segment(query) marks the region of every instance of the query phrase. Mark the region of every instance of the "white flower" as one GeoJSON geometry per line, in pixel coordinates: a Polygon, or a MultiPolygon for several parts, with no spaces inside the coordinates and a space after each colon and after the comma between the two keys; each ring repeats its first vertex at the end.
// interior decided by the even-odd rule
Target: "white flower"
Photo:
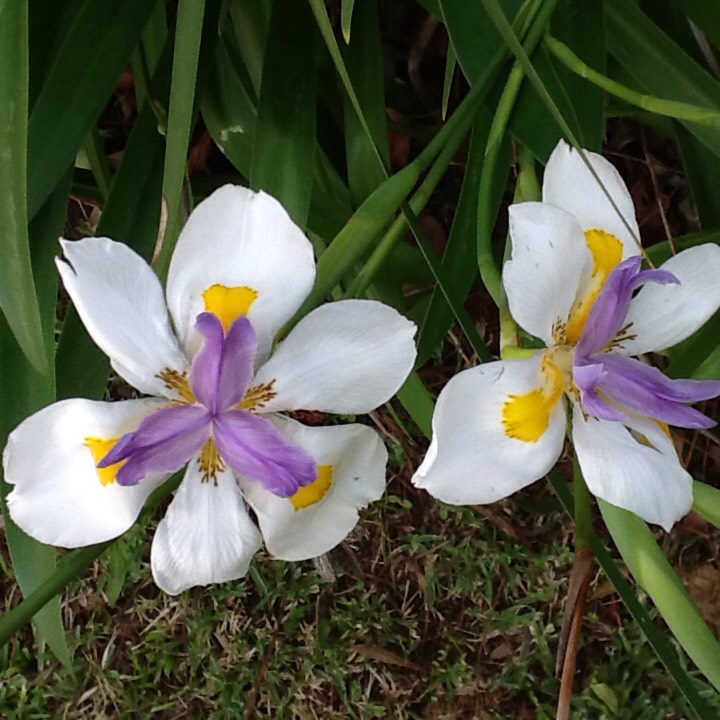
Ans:
{"type": "Polygon", "coordinates": [[[688,427],[707,427],[715,423],[685,404],[720,394],[720,383],[713,381],[671,380],[629,356],[667,348],[695,332],[720,306],[720,247],[707,244],[678,253],[658,270],[640,270],[638,230],[629,193],[615,169],[598,154],[585,153],[625,221],[623,222],[578,154],[561,141],[548,162],[543,183],[543,202],[526,202],[510,206],[511,259],[504,265],[503,280],[512,316],[523,329],[544,341],[546,348],[528,358],[487,363],[457,374],[440,393],[433,418],[433,438],[426,457],[412,481],[443,501],[453,504],[489,503],[505,497],[544,476],[559,458],[564,443],[567,404],[572,412],[572,439],[587,486],[596,496],[669,529],[692,505],[692,479],[680,464],[665,423],[688,427]]]}
{"type": "Polygon", "coordinates": [[[152,574],[159,587],[172,595],[193,586],[243,577],[263,538],[270,553],[287,561],[316,557],[338,544],[358,522],[358,509],[379,498],[384,490],[387,453],[375,431],[361,424],[311,428],[278,413],[301,409],[362,415],[388,400],[403,382],[415,362],[414,325],[394,310],[376,301],[349,300],[322,306],[304,318],[270,356],[273,337],[298,308],[314,284],[315,267],[311,245],[274,198],[239,187],[225,186],[196,207],[181,234],[170,265],[166,296],[151,268],[129,248],[104,237],[62,242],[64,259],[56,261],[66,287],[90,335],[109,357],[116,372],[149,398],[108,403],[79,399],[57,402],[27,419],[11,433],[3,457],[6,481],[15,486],[8,498],[9,513],[20,527],[41,542],[70,548],[102,542],[124,533],[135,521],[148,495],[176,470],[187,464],[185,475],[155,535],[151,553],[152,574]],[[259,529],[248,514],[246,501],[255,512],[259,529]]]}

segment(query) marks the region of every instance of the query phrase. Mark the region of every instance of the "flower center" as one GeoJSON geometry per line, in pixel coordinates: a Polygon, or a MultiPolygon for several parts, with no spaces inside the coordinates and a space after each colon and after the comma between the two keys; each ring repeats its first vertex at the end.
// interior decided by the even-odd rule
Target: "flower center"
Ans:
{"type": "MultiPolygon", "coordinates": [[[[184,398],[146,416],[135,431],[124,436],[103,454],[96,466],[101,470],[118,467],[115,477],[120,485],[135,485],[148,474],[174,472],[196,456],[203,483],[217,480],[217,475],[228,467],[242,477],[259,482],[269,491],[283,497],[293,497],[299,489],[314,483],[318,475],[316,463],[303,449],[290,443],[269,420],[243,408],[258,410],[272,393],[271,384],[258,386],[248,393],[252,378],[257,344],[255,332],[249,320],[243,315],[234,320],[226,333],[216,313],[204,312],[197,317],[197,328],[204,342],[193,360],[188,377],[168,374],[166,381],[184,398]]],[[[327,491],[321,481],[314,491],[318,499],[327,491]]],[[[314,500],[306,498],[303,502],[310,504],[314,500]]]]}

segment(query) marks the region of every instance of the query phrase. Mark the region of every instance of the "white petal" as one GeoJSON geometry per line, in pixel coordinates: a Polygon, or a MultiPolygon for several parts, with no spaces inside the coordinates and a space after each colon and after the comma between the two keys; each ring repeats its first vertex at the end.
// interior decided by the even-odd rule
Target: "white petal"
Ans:
{"type": "Polygon", "coordinates": [[[60,240],[67,263],[61,259],[55,260],[64,284],[88,332],[95,342],[108,356],[115,371],[140,391],[147,394],[171,396],[157,374],[166,369],[182,373],[187,367],[187,361],[170,327],[161,285],[157,277],[145,261],[127,246],[103,237],[74,241],[60,240]]]}
{"type": "Polygon", "coordinates": [[[622,423],[600,420],[590,417],[584,418],[581,410],[576,406],[573,415],[573,441],[581,469],[589,490],[595,495],[616,506],[631,511],[648,522],[658,524],[669,531],[674,523],[688,513],[692,505],[692,478],[680,464],[671,441],[653,420],[635,417],[627,422],[631,429],[645,436],[654,447],[638,441],[622,423]]]}
{"type": "Polygon", "coordinates": [[[321,306],[305,317],[279,346],[273,356],[257,373],[252,386],[273,382],[274,397],[261,408],[261,412],[302,409],[336,413],[359,414],[371,411],[392,397],[405,380],[412,368],[416,354],[413,338],[417,327],[393,309],[376,301],[364,300],[346,300],[321,306]]]}
{"type": "Polygon", "coordinates": [[[433,438],[425,459],[411,481],[444,502],[456,505],[490,503],[506,497],[544,476],[559,458],[563,446],[565,426],[564,399],[557,402],[549,417],[548,427],[536,442],[528,442],[509,437],[503,428],[501,420],[503,406],[509,396],[527,393],[538,387],[539,355],[528,359],[487,363],[459,373],[445,387],[438,398],[433,418],[433,438]]]}
{"type": "Polygon", "coordinates": [[[561,209],[540,202],[524,202],[509,207],[509,229],[512,246],[512,256],[503,268],[503,282],[507,295],[511,314],[523,329],[541,339],[549,346],[553,344],[552,329],[556,322],[566,322],[575,299],[580,279],[586,269],[592,265],[592,259],[581,228],[574,217],[561,209]]]}
{"type": "Polygon", "coordinates": [[[623,259],[639,253],[638,241],[640,236],[632,200],[625,184],[615,167],[603,157],[595,153],[584,151],[585,156],[622,215],[623,221],[611,204],[598,181],[591,173],[576,150],[561,140],[549,158],[545,171],[543,185],[543,201],[561,208],[575,216],[583,230],[598,229],[611,233],[621,240],[624,246],[623,259]]]}
{"type": "Polygon", "coordinates": [[[240,480],[243,492],[257,516],[267,549],[277,558],[294,561],[316,557],[330,550],[342,541],[356,525],[359,519],[358,510],[381,497],[385,487],[387,452],[377,433],[369,427],[357,424],[322,427],[309,427],[280,416],[273,416],[273,422],[292,442],[303,447],[321,465],[332,465],[332,483],[326,495],[315,504],[296,510],[289,499],[279,497],[267,491],[258,483],[240,480]]]}
{"type": "Polygon", "coordinates": [[[87,438],[113,439],[133,430],[147,414],[166,404],[153,399],[131,400],[111,403],[78,399],[69,399],[50,405],[26,419],[10,434],[3,455],[5,481],[15,486],[7,499],[9,511],[14,521],[29,535],[43,543],[69,548],[79,547],[106,541],[123,533],[133,525],[148,495],[168,476],[149,476],[135,486],[124,487],[114,483],[104,485],[100,482],[91,453],[85,443],[87,438]]]}
{"type": "Polygon", "coordinates": [[[720,247],[713,244],[705,244],[682,251],[661,266],[675,275],[681,283],[664,285],[648,282],[631,302],[626,320],[632,323],[629,332],[637,337],[622,342],[622,351],[631,355],[635,355],[670,347],[685,339],[702,326],[720,307],[720,247]]]}
{"type": "Polygon", "coordinates": [[[152,573],[156,584],[166,593],[174,595],[194,586],[225,582],[243,577],[247,572],[251,561],[261,544],[260,533],[248,514],[235,478],[228,470],[217,473],[217,484],[203,482],[196,462],[191,461],[184,477],[170,504],[163,520],[159,523],[152,543],[151,558],[152,573]]]}
{"type": "Polygon", "coordinates": [[[229,287],[248,287],[259,293],[247,315],[252,323],[260,341],[259,353],[266,356],[274,335],[299,307],[311,289],[315,276],[315,263],[311,244],[277,200],[263,192],[255,193],[244,187],[226,185],[198,204],[182,231],[172,257],[167,284],[167,299],[179,336],[190,354],[195,353],[197,337],[194,327],[196,316],[205,309],[201,293],[216,283],[229,287]]]}

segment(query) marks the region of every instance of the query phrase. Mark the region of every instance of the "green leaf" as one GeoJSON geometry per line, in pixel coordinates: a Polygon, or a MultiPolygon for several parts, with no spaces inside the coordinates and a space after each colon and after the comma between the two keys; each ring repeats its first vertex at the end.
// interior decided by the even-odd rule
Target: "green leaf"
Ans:
{"type": "Polygon", "coordinates": [[[31,113],[28,131],[28,215],[32,218],[60,180],[96,121],[140,36],[144,24],[153,8],[152,0],[86,0],[66,35],[31,113]]]}
{"type": "MultiPolygon", "coordinates": [[[[478,114],[473,129],[463,183],[453,223],[441,264],[442,273],[453,280],[446,287],[458,303],[464,302],[473,280],[477,277],[476,248],[478,191],[484,153],[492,116],[483,108],[478,114]]],[[[418,349],[417,366],[423,365],[441,341],[455,318],[441,288],[436,287],[433,291],[430,303],[420,329],[417,343],[418,349]]],[[[500,191],[491,203],[497,213],[505,183],[495,185],[500,191]]]]}
{"type": "MultiPolygon", "coordinates": [[[[4,445],[8,433],[23,419],[54,400],[54,374],[40,375],[27,361],[11,337],[6,324],[0,320],[0,367],[4,368],[0,376],[0,396],[4,400],[0,406],[0,442],[4,445]]],[[[37,282],[46,348],[52,348],[55,322],[55,305],[57,293],[57,274],[53,258],[57,253],[57,238],[64,228],[70,173],[36,216],[29,230],[34,247],[33,266],[37,282]]],[[[55,571],[55,548],[39,543],[20,530],[9,517],[3,501],[7,541],[17,580],[24,596],[28,596],[55,571]]],[[[62,622],[59,598],[56,597],[35,616],[34,623],[39,639],[47,642],[56,657],[67,667],[71,667],[71,658],[62,622]]],[[[3,483],[3,496],[9,487],[3,483]]],[[[52,368],[52,359],[48,357],[48,366],[52,368]]],[[[43,442],[39,437],[38,446],[43,442]]]]}
{"type": "Polygon", "coordinates": [[[166,211],[166,223],[160,248],[154,261],[156,270],[161,278],[165,277],[176,242],[185,216],[182,205],[183,187],[186,172],[188,149],[195,111],[195,91],[203,26],[205,19],[205,0],[180,0],[177,14],[167,130],[167,141],[164,165],[162,195],[166,211]]]}
{"type": "Polygon", "coordinates": [[[704,517],[707,521],[712,523],[715,527],[720,528],[720,490],[701,482],[695,481],[693,484],[694,502],[693,506],[694,510],[704,517]]]}
{"type": "MultiPolygon", "coordinates": [[[[504,42],[480,2],[463,2],[459,0],[439,0],[439,6],[460,66],[467,80],[472,84],[484,73],[487,65],[493,61],[497,53],[504,48],[504,42]]],[[[513,19],[521,6],[520,0],[504,0],[500,3],[508,18],[513,19]]]]}
{"type": "MultiPolygon", "coordinates": [[[[350,43],[351,27],[353,13],[353,9],[355,4],[355,0],[341,0],[341,26],[343,37],[346,43],[350,43]]],[[[361,2],[361,6],[365,4],[361,2]]]]}
{"type": "Polygon", "coordinates": [[[385,134],[385,93],[383,83],[383,69],[378,18],[377,0],[364,0],[356,9],[353,40],[344,54],[349,77],[371,134],[369,138],[347,95],[343,97],[348,181],[353,206],[357,207],[364,200],[382,183],[386,176],[384,169],[389,167],[388,149],[385,134]],[[384,167],[377,162],[376,149],[380,151],[384,167]]]}
{"type": "Polygon", "coordinates": [[[31,267],[27,230],[26,191],[28,84],[28,22],[26,2],[12,2],[5,5],[0,16],[0,142],[2,153],[0,160],[0,225],[3,229],[0,235],[0,307],[18,343],[38,372],[47,372],[47,361],[42,339],[40,316],[31,267]]]}
{"type": "Polygon", "coordinates": [[[698,140],[682,125],[676,122],[674,124],[678,146],[685,171],[688,188],[697,210],[702,228],[720,228],[720,205],[717,192],[718,158],[707,152],[704,145],[698,140]]]}
{"type": "Polygon", "coordinates": [[[315,147],[315,65],[314,61],[316,30],[312,15],[306,3],[295,0],[275,0],[272,11],[262,75],[255,137],[249,183],[253,189],[263,189],[278,199],[299,226],[306,227],[313,185],[307,169],[313,167],[315,147]]]}
{"type": "MultiPolygon", "coordinates": [[[[607,47],[609,51],[645,92],[655,96],[720,111],[720,84],[691,58],[686,52],[652,22],[635,4],[620,0],[605,0],[605,11],[607,47]]],[[[683,125],[711,151],[720,158],[720,130],[684,120],[683,125]]]]}
{"type": "Polygon", "coordinates": [[[434,409],[434,403],[432,397],[425,387],[417,373],[412,372],[396,394],[398,399],[425,437],[430,438],[432,431],[432,417],[434,409]]]}
{"type": "Polygon", "coordinates": [[[639,586],[649,595],[680,644],[699,669],[716,688],[720,691],[720,645],[708,627],[644,521],[631,513],[598,499],[598,504],[606,524],[620,553],[639,586]]]}

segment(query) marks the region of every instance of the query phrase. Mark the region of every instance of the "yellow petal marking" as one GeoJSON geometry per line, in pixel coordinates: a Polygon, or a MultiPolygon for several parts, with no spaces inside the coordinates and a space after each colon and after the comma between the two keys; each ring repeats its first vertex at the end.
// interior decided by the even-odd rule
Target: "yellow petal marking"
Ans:
{"type": "Polygon", "coordinates": [[[246,315],[258,295],[257,291],[247,286],[229,287],[219,284],[214,284],[206,289],[202,294],[206,311],[217,315],[226,333],[232,324],[238,317],[246,315]]]}
{"type": "Polygon", "coordinates": [[[527,393],[519,395],[510,394],[502,407],[502,424],[504,432],[508,437],[525,442],[537,442],[547,429],[551,413],[562,396],[566,386],[565,372],[553,362],[552,350],[543,357],[540,368],[541,386],[527,393]]]}
{"type": "Polygon", "coordinates": [[[623,244],[615,235],[599,229],[590,229],[585,231],[585,239],[593,260],[593,268],[588,289],[583,296],[576,298],[570,313],[565,330],[565,341],[571,345],[576,344],[581,335],[589,312],[609,275],[614,268],[622,259],[623,244]]]}
{"type": "MultiPolygon", "coordinates": [[[[95,437],[85,437],[83,445],[88,448],[91,454],[95,465],[107,455],[120,438],[112,438],[106,439],[95,437]]],[[[104,487],[115,482],[117,473],[121,467],[125,464],[126,460],[122,461],[104,468],[95,468],[99,480],[104,487]]]]}
{"type": "Polygon", "coordinates": [[[332,484],[332,465],[319,465],[316,479],[308,485],[300,488],[289,499],[296,511],[307,507],[317,503],[326,495],[332,484]]]}

